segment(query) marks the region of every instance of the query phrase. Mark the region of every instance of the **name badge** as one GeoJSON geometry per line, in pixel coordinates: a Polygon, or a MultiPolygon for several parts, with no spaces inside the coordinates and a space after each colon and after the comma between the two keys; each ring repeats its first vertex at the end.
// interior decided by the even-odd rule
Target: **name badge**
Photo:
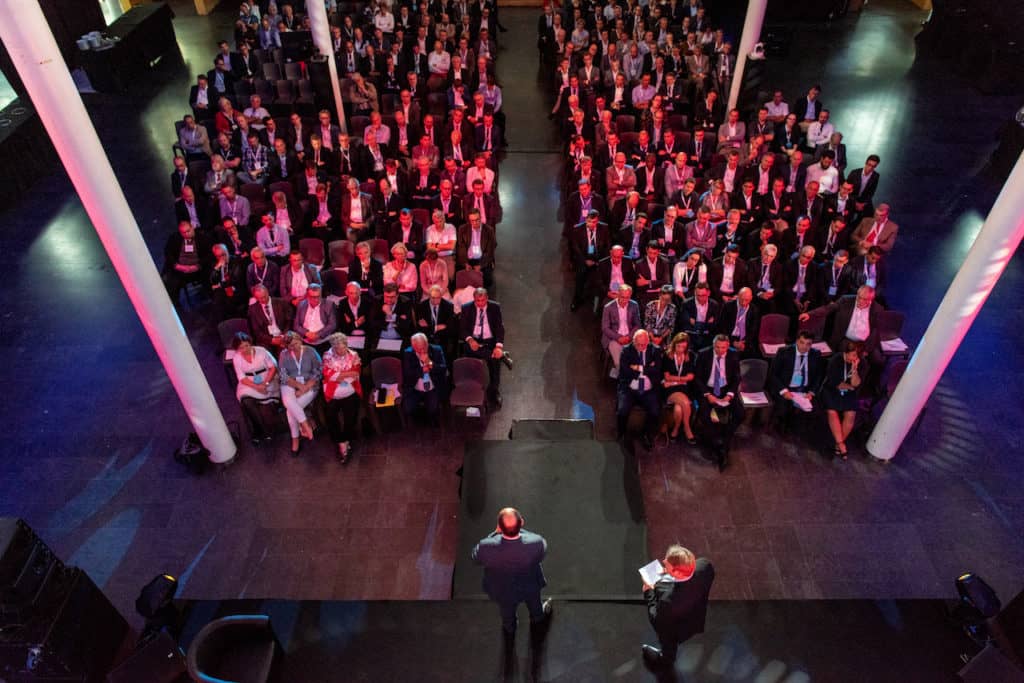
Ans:
{"type": "Polygon", "coordinates": [[[276,324],[270,324],[268,327],[268,331],[271,336],[277,336],[281,334],[281,330],[279,328],[276,324]]]}
{"type": "Polygon", "coordinates": [[[595,246],[592,244],[588,244],[588,255],[593,255],[595,252],[595,246]]]}
{"type": "Polygon", "coordinates": [[[297,382],[302,383],[304,382],[304,377],[300,375],[294,378],[297,382]]]}
{"type": "Polygon", "coordinates": [[[828,290],[828,295],[831,296],[836,296],[837,292],[837,287],[835,286],[830,286],[828,290]]]}
{"type": "Polygon", "coordinates": [[[193,253],[195,250],[195,246],[196,245],[188,243],[184,244],[184,251],[187,253],[193,253]]]}

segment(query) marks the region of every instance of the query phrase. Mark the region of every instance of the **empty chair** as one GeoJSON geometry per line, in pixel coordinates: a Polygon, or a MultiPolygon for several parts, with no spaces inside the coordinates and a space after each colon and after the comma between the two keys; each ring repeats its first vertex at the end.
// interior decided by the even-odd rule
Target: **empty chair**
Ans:
{"type": "Polygon", "coordinates": [[[676,133],[676,139],[679,144],[684,150],[688,148],[691,141],[691,133],[687,131],[677,130],[676,133]]]}
{"type": "MultiPolygon", "coordinates": [[[[384,391],[385,385],[395,385],[399,387],[399,392],[402,382],[402,363],[398,357],[390,356],[381,356],[371,359],[371,379],[372,389],[380,392],[384,391]]],[[[368,403],[371,423],[378,434],[381,432],[379,409],[377,405],[378,400],[383,402],[383,395],[379,394],[376,401],[371,393],[368,403]]],[[[406,426],[404,412],[401,408],[401,396],[395,396],[394,407],[400,418],[403,430],[406,426]]]]}
{"type": "Polygon", "coordinates": [[[647,213],[649,218],[649,222],[652,223],[655,221],[660,220],[664,217],[665,205],[657,202],[649,202],[648,204],[647,213]]]}
{"type": "Polygon", "coordinates": [[[636,143],[638,139],[638,133],[630,131],[628,132],[619,132],[620,141],[619,150],[624,152],[632,148],[636,143]]]}
{"type": "Polygon", "coordinates": [[[488,383],[488,373],[484,363],[480,358],[463,357],[455,359],[452,365],[452,387],[449,397],[449,405],[453,408],[465,408],[474,407],[479,409],[482,415],[486,410],[486,391],[488,383]]]}
{"type": "Polygon", "coordinates": [[[909,347],[900,337],[906,316],[904,312],[889,310],[881,312],[878,317],[879,334],[881,342],[882,351],[885,356],[909,357],[909,347]]]}
{"type": "Polygon", "coordinates": [[[785,344],[790,322],[789,316],[781,314],[766,314],[761,318],[759,333],[759,344],[762,355],[770,359],[775,356],[779,347],[785,344]]]}
{"type": "Polygon", "coordinates": [[[321,281],[324,295],[328,301],[335,305],[344,297],[345,289],[348,279],[348,268],[331,268],[320,271],[321,281]]]}
{"type": "Polygon", "coordinates": [[[246,183],[241,186],[239,191],[241,195],[245,197],[253,206],[253,211],[255,208],[255,204],[258,202],[262,203],[265,198],[265,190],[264,186],[258,183],[246,183]]]}
{"type": "Polygon", "coordinates": [[[421,225],[425,231],[431,223],[431,213],[428,209],[420,208],[414,208],[412,211],[413,220],[421,225]]]}
{"type": "MultiPolygon", "coordinates": [[[[670,114],[668,117],[666,122],[671,129],[677,132],[677,134],[687,130],[687,117],[683,114],[670,114]]],[[[686,136],[690,136],[688,132],[686,136]]]]}
{"type": "Polygon", "coordinates": [[[304,261],[313,265],[318,269],[322,269],[325,263],[325,253],[323,241],[318,238],[304,238],[299,240],[299,249],[303,257],[304,261]]]}
{"type": "Polygon", "coordinates": [[[298,90],[297,95],[293,103],[300,112],[304,114],[312,113],[316,100],[315,92],[311,83],[308,79],[297,80],[298,90]]]}
{"type": "Polygon", "coordinates": [[[254,90],[252,82],[245,80],[241,80],[234,83],[233,88],[236,101],[242,103],[247,103],[254,90]]]}
{"type": "Polygon", "coordinates": [[[332,240],[328,245],[328,251],[331,267],[335,269],[340,268],[347,268],[354,258],[354,243],[349,240],[332,240]]]}
{"type": "Polygon", "coordinates": [[[365,128],[369,126],[369,117],[365,116],[352,116],[349,123],[350,133],[352,137],[362,139],[365,128]]]}
{"type": "Polygon", "coordinates": [[[436,117],[445,117],[447,113],[447,93],[429,93],[427,96],[427,112],[436,117]]]}
{"type": "Polygon", "coordinates": [[[628,114],[618,114],[615,119],[615,127],[620,136],[624,133],[630,133],[635,131],[635,116],[628,114]]]}
{"type": "Polygon", "coordinates": [[[271,196],[277,192],[282,192],[284,193],[289,204],[293,204],[296,200],[294,193],[294,186],[289,181],[279,181],[270,184],[268,188],[268,192],[271,196]]]}
{"type": "Polygon", "coordinates": [[[483,276],[482,272],[474,270],[457,270],[455,276],[455,288],[458,290],[468,287],[478,288],[483,286],[483,276]]]}
{"type": "Polygon", "coordinates": [[[271,61],[269,62],[262,62],[262,68],[263,78],[269,81],[276,81],[282,78],[281,67],[275,62],[271,61]]]}
{"type": "Polygon", "coordinates": [[[372,251],[372,257],[382,263],[387,263],[390,259],[390,245],[386,239],[377,238],[373,240],[372,251]]]}
{"type": "Polygon", "coordinates": [[[760,359],[745,359],[740,361],[740,391],[743,402],[745,408],[752,409],[766,408],[772,405],[764,391],[769,367],[768,361],[760,359]]]}
{"type": "Polygon", "coordinates": [[[360,183],[360,191],[371,196],[375,193],[377,189],[377,185],[375,181],[371,180],[368,180],[360,183]]]}
{"type": "Polygon", "coordinates": [[[206,159],[189,162],[188,167],[188,172],[191,177],[196,179],[200,186],[205,182],[206,176],[211,168],[210,162],[206,159]]]}
{"type": "Polygon", "coordinates": [[[390,93],[381,94],[381,114],[393,114],[398,106],[399,98],[397,95],[390,93]]]}
{"type": "Polygon", "coordinates": [[[281,658],[282,649],[270,625],[270,618],[265,615],[235,615],[220,618],[204,626],[190,644],[187,655],[187,665],[189,676],[198,683],[265,683],[273,679],[277,661],[281,658]]]}
{"type": "Polygon", "coordinates": [[[295,81],[300,80],[305,78],[302,67],[302,64],[298,62],[289,62],[284,65],[284,78],[290,80],[295,81]]]}
{"type": "Polygon", "coordinates": [[[255,79],[253,82],[253,93],[260,96],[264,105],[266,105],[273,102],[275,93],[274,88],[275,81],[273,81],[262,79],[255,79]]]}
{"type": "Polygon", "coordinates": [[[293,104],[297,96],[297,89],[296,85],[293,81],[281,79],[275,82],[275,104],[286,106],[293,104]]]}

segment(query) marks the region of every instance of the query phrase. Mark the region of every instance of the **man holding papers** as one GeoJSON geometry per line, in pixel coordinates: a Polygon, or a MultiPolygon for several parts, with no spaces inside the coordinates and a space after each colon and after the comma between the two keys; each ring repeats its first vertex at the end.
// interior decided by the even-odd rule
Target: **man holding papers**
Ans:
{"type": "Polygon", "coordinates": [[[548,620],[552,612],[550,599],[542,601],[540,593],[546,583],[541,564],[546,554],[547,544],[544,538],[538,534],[523,529],[525,519],[516,508],[507,507],[499,511],[496,531],[479,541],[472,552],[472,560],[484,567],[483,589],[499,606],[506,646],[510,651],[514,644],[517,621],[516,611],[519,603],[525,602],[529,611],[532,628],[542,627],[548,620]]]}
{"type": "Polygon", "coordinates": [[[715,575],[713,565],[705,558],[697,559],[691,551],[677,544],[669,546],[664,559],[660,563],[662,572],[653,583],[648,582],[655,578],[649,570],[651,564],[639,570],[644,578],[643,593],[647,605],[648,617],[658,637],[660,649],[646,644],[642,646],[643,660],[653,668],[674,667],[678,645],[691,637],[704,631],[709,594],[715,575]]]}
{"type": "Polygon", "coordinates": [[[784,433],[790,429],[795,410],[806,412],[812,411],[814,394],[821,382],[821,353],[813,347],[813,334],[805,330],[799,332],[795,343],[780,350],[773,360],[768,380],[769,389],[775,405],[775,420],[780,431],[784,433]]]}

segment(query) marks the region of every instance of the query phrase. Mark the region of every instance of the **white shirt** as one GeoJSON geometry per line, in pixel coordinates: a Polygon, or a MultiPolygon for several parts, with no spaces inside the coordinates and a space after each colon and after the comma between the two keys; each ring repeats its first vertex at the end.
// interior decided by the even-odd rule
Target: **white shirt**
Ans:
{"type": "MultiPolygon", "coordinates": [[[[794,367],[789,384],[790,387],[799,387],[806,386],[807,382],[808,361],[807,354],[797,352],[795,355],[794,367]]],[[[787,389],[783,389],[785,392],[787,389]]]]}
{"type": "Polygon", "coordinates": [[[834,131],[834,126],[830,121],[823,124],[817,121],[808,126],[807,138],[809,146],[815,147],[829,142],[834,131]]]}
{"type": "Polygon", "coordinates": [[[300,268],[299,272],[292,271],[291,297],[296,298],[303,297],[305,294],[308,287],[308,280],[306,276],[304,268],[300,268]]]}
{"type": "Polygon", "coordinates": [[[723,181],[726,192],[731,193],[734,191],[735,174],[737,169],[731,168],[727,166],[724,172],[723,181]]]}
{"type": "Polygon", "coordinates": [[[777,104],[773,101],[769,101],[764,104],[764,106],[768,111],[769,117],[776,117],[780,116],[784,118],[789,114],[789,107],[787,102],[781,102],[777,104]]]}
{"type": "Polygon", "coordinates": [[[493,337],[490,327],[486,310],[475,306],[473,315],[475,316],[473,332],[473,337],[480,339],[489,339],[493,337]]]}
{"type": "Polygon", "coordinates": [[[735,264],[731,264],[723,263],[723,273],[721,287],[720,285],[720,290],[725,293],[730,294],[734,292],[734,286],[733,282],[735,269],[735,264]]]}
{"type": "Polygon", "coordinates": [[[619,316],[618,323],[618,334],[620,337],[629,336],[630,333],[628,321],[629,317],[628,313],[629,309],[629,305],[623,306],[617,303],[619,316]]]}
{"type": "Polygon", "coordinates": [[[315,307],[311,306],[307,307],[307,312],[303,322],[303,325],[308,332],[318,333],[324,326],[320,316],[320,304],[315,307]]]}
{"type": "Polygon", "coordinates": [[[482,254],[481,239],[482,229],[470,228],[471,242],[467,252],[467,257],[470,259],[478,259],[482,258],[482,254]]]}
{"type": "Polygon", "coordinates": [[[361,198],[351,200],[350,221],[353,223],[361,223],[363,222],[361,198]]]}
{"type": "Polygon", "coordinates": [[[838,171],[834,165],[828,167],[827,169],[822,167],[819,162],[808,167],[806,173],[806,180],[808,183],[814,181],[818,182],[820,187],[820,192],[826,194],[833,194],[839,191],[839,176],[838,171]]]}
{"type": "Polygon", "coordinates": [[[708,303],[702,304],[698,301],[695,300],[695,304],[697,313],[697,322],[706,322],[707,316],[708,307],[708,303]]]}
{"type": "Polygon", "coordinates": [[[718,368],[718,371],[722,388],[724,388],[727,383],[725,365],[725,356],[720,356],[713,354],[712,358],[713,358],[712,366],[708,377],[707,386],[713,390],[714,386],[715,369],[718,368]]]}
{"type": "Polygon", "coordinates": [[[870,330],[869,315],[870,307],[862,307],[855,306],[853,310],[849,324],[845,334],[846,338],[855,341],[863,341],[867,339],[870,334],[870,330]]]}

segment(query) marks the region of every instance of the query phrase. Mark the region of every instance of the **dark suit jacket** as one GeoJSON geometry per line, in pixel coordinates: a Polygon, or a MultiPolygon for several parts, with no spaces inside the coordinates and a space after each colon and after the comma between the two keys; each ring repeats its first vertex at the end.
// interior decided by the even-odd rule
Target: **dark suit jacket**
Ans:
{"type": "Polygon", "coordinates": [[[696,150],[696,141],[692,138],[686,150],[687,151],[688,165],[694,167],[695,175],[700,176],[704,174],[710,167],[712,157],[714,153],[713,145],[709,143],[706,138],[702,144],[699,156],[696,150]]]}
{"type": "MultiPolygon", "coordinates": [[[[849,267],[851,279],[851,291],[855,291],[862,285],[867,284],[867,277],[865,273],[865,265],[866,257],[862,255],[855,258],[849,263],[849,267]]],[[[875,282],[874,287],[878,296],[884,296],[887,283],[888,270],[885,256],[875,264],[875,282]]]]}
{"type": "Polygon", "coordinates": [[[427,335],[429,340],[433,344],[440,344],[443,348],[447,340],[454,338],[455,328],[457,321],[455,309],[451,302],[444,299],[439,302],[436,325],[432,319],[430,299],[425,299],[416,304],[415,311],[417,322],[417,329],[427,335]],[[446,327],[438,332],[437,325],[443,325],[446,327]]]}
{"type": "Polygon", "coordinates": [[[172,192],[175,199],[179,198],[182,191],[183,185],[191,186],[198,197],[203,188],[204,183],[202,178],[196,178],[190,173],[186,173],[185,182],[182,183],[180,175],[176,169],[170,173],[170,180],[172,192]]]}
{"type": "MultiPolygon", "coordinates": [[[[212,244],[209,238],[203,233],[196,231],[194,241],[199,268],[199,272],[204,279],[212,264],[212,244]]],[[[164,254],[165,258],[162,272],[166,273],[175,272],[174,267],[177,263],[182,249],[183,239],[176,229],[169,237],[165,247],[164,254]]]]}
{"type": "MultiPolygon", "coordinates": [[[[501,221],[501,210],[495,197],[484,193],[483,199],[485,218],[485,223],[495,225],[501,221]]],[[[475,207],[475,197],[470,190],[463,198],[462,205],[463,216],[468,220],[469,211],[475,207]]]]}
{"type": "Polygon", "coordinates": [[[663,199],[664,189],[664,169],[658,165],[653,172],[654,177],[653,182],[654,191],[653,195],[648,195],[645,191],[647,184],[647,175],[649,171],[645,165],[640,165],[635,171],[637,182],[635,188],[641,195],[654,201],[659,202],[663,199]]]}
{"type": "MultiPolygon", "coordinates": [[[[607,293],[610,289],[612,268],[610,256],[601,260],[598,264],[598,276],[603,292],[607,293]]],[[[624,284],[635,286],[635,271],[633,262],[629,258],[623,257],[621,268],[624,284]]]]}
{"type": "MultiPolygon", "coordinates": [[[[480,264],[482,268],[493,268],[496,248],[496,234],[494,226],[486,223],[481,225],[480,249],[482,253],[480,264]]],[[[464,268],[469,262],[468,253],[472,243],[472,229],[468,222],[457,229],[456,250],[456,268],[464,268]]]]}
{"type": "Polygon", "coordinates": [[[711,587],[715,577],[715,571],[711,563],[705,558],[698,558],[693,576],[687,581],[677,582],[668,577],[662,579],[651,589],[645,590],[644,597],[647,603],[649,620],[661,641],[681,643],[696,634],[704,632],[708,600],[711,587]]]}
{"type": "Polygon", "coordinates": [[[399,242],[403,242],[409,251],[418,259],[423,258],[424,244],[424,227],[419,223],[414,220],[412,222],[408,241],[403,241],[402,236],[402,229],[399,221],[394,221],[390,226],[385,238],[391,246],[399,242]]]}
{"type": "Polygon", "coordinates": [[[846,180],[853,185],[853,193],[859,202],[871,203],[879,182],[879,175],[877,169],[869,179],[865,187],[864,192],[860,192],[863,172],[863,168],[859,168],[850,172],[846,180]]]}
{"type": "MultiPolygon", "coordinates": [[[[582,205],[582,201],[578,191],[574,191],[568,198],[564,210],[564,228],[566,232],[570,232],[571,228],[582,221],[584,217],[581,217],[582,205]]],[[[591,209],[599,212],[601,222],[605,221],[607,217],[607,207],[603,197],[593,192],[593,189],[591,192],[591,209]]]]}
{"type": "MultiPolygon", "coordinates": [[[[714,353],[713,345],[698,352],[696,364],[694,381],[700,395],[712,393],[713,387],[707,384],[712,372],[712,360],[714,353]]],[[[724,383],[721,391],[723,396],[729,393],[734,393],[734,401],[739,400],[739,384],[740,374],[739,353],[734,349],[730,348],[727,352],[725,360],[725,374],[724,383]]]]}
{"type": "MultiPolygon", "coordinates": [[[[620,369],[618,381],[619,390],[628,391],[632,390],[630,386],[631,382],[637,379],[641,373],[631,366],[640,366],[640,353],[632,343],[623,348],[620,360],[620,369]]],[[[644,354],[643,373],[649,380],[648,391],[657,391],[663,376],[662,371],[663,354],[660,348],[652,344],[648,344],[644,354]]]]}
{"type": "MultiPolygon", "coordinates": [[[[711,288],[712,296],[720,299],[724,270],[722,259],[720,258],[710,264],[707,275],[708,283],[711,288]]],[[[749,281],[746,262],[741,259],[737,258],[734,268],[733,275],[733,288],[732,295],[734,296],[744,287],[749,286],[749,281]]]]}
{"type": "MultiPolygon", "coordinates": [[[[831,324],[826,326],[828,344],[838,355],[841,351],[842,344],[851,319],[853,310],[856,305],[856,294],[849,294],[831,303],[811,311],[811,315],[825,315],[831,317],[831,324]]],[[[873,303],[869,312],[869,335],[864,344],[864,351],[870,355],[875,354],[880,349],[880,336],[878,324],[878,315],[884,310],[879,303],[873,303]]]]}
{"type": "MultiPolygon", "coordinates": [[[[659,289],[662,285],[671,283],[671,270],[668,261],[664,258],[659,256],[652,274],[646,254],[642,252],[642,255],[634,262],[634,266],[637,278],[643,277],[651,281],[647,286],[638,286],[638,290],[645,291],[659,289]]],[[[639,297],[640,292],[636,292],[639,297]]]]}
{"type": "Polygon", "coordinates": [[[351,335],[357,330],[362,331],[364,335],[368,335],[370,328],[370,322],[372,315],[372,299],[368,296],[361,296],[354,316],[346,296],[338,302],[337,319],[337,330],[347,335],[351,335]],[[365,318],[357,327],[356,321],[360,318],[365,318]]]}
{"type": "MultiPolygon", "coordinates": [[[[790,111],[796,115],[798,122],[803,120],[808,106],[808,100],[806,96],[796,101],[790,110],[790,111]]],[[[817,118],[820,113],[823,106],[821,100],[815,99],[813,104],[814,118],[813,120],[817,120],[817,118]]]]}
{"type": "MultiPolygon", "coordinates": [[[[805,302],[810,308],[814,308],[825,302],[821,287],[822,281],[819,265],[812,260],[807,266],[804,279],[805,289],[801,302],[805,302]]],[[[789,259],[784,266],[785,295],[788,300],[796,301],[796,295],[793,289],[796,285],[799,271],[799,264],[797,259],[789,259]]]]}
{"type": "Polygon", "coordinates": [[[694,332],[704,334],[714,332],[718,326],[721,307],[721,303],[709,297],[704,329],[699,329],[699,323],[696,322],[697,312],[695,297],[691,296],[684,301],[677,317],[677,329],[690,333],[694,332]]]}
{"type": "Polygon", "coordinates": [[[268,162],[269,182],[279,182],[285,180],[292,182],[301,175],[301,168],[297,157],[291,152],[287,153],[285,163],[287,174],[287,179],[284,175],[281,168],[280,160],[276,152],[274,152],[268,155],[268,162]]]}
{"type": "MultiPolygon", "coordinates": [[[[718,333],[728,335],[734,342],[741,339],[732,335],[735,326],[739,307],[736,299],[723,304],[719,317],[718,333]]],[[[746,315],[743,341],[752,343],[756,345],[759,331],[760,315],[755,305],[751,302],[746,315]]]]}
{"type": "Polygon", "coordinates": [[[364,276],[361,263],[356,259],[351,262],[349,269],[349,281],[354,281],[359,282],[364,291],[370,290],[374,296],[381,296],[383,289],[383,267],[381,263],[375,259],[371,258],[369,262],[369,268],[366,276],[364,276]]]}
{"type": "MultiPolygon", "coordinates": [[[[364,237],[372,234],[375,217],[374,210],[374,204],[369,194],[364,193],[360,193],[359,198],[361,205],[363,222],[369,226],[365,231],[364,237]]],[[[340,218],[343,229],[349,229],[351,225],[352,196],[347,192],[342,196],[341,203],[341,211],[340,218]]]]}
{"type": "MultiPolygon", "coordinates": [[[[411,303],[400,297],[395,306],[395,313],[396,317],[395,328],[402,339],[403,345],[408,344],[411,337],[415,332],[414,314],[411,303]]],[[[383,308],[383,299],[376,299],[371,307],[370,325],[371,335],[374,340],[378,339],[380,335],[387,327],[386,317],[383,308]]]]}
{"type": "MultiPolygon", "coordinates": [[[[196,215],[200,223],[199,228],[205,228],[209,227],[209,202],[197,198],[194,204],[196,215]]],[[[175,216],[177,224],[183,221],[190,222],[191,220],[189,214],[188,209],[183,200],[179,198],[174,202],[175,216]]]]}
{"type": "MultiPolygon", "coordinates": [[[[287,265],[282,267],[279,274],[280,288],[279,295],[283,298],[290,300],[293,275],[291,265],[287,265]]],[[[313,265],[306,263],[302,265],[308,284],[320,284],[321,280],[319,272],[313,265]]]]}
{"type": "MultiPolygon", "coordinates": [[[[493,339],[493,343],[504,343],[505,332],[500,304],[494,301],[488,301],[485,313],[493,339]]],[[[460,322],[460,339],[464,340],[473,336],[478,314],[476,302],[470,302],[463,305],[459,316],[460,322]]]]}
{"type": "MultiPolygon", "coordinates": [[[[447,367],[443,350],[441,346],[434,344],[428,344],[428,355],[433,364],[429,374],[434,388],[443,396],[447,394],[447,367]]],[[[422,367],[416,354],[411,346],[402,352],[402,376],[403,392],[413,392],[417,383],[423,374],[422,367]]]]}
{"type": "MultiPolygon", "coordinates": [[[[626,199],[620,199],[613,204],[609,221],[610,228],[615,232],[621,231],[627,212],[626,199]]],[[[641,196],[636,208],[636,213],[647,213],[647,200],[641,196]]],[[[628,249],[628,245],[623,244],[624,247],[628,249]]],[[[642,246],[647,246],[645,241],[642,246]]],[[[650,225],[650,221],[648,221],[648,226],[650,225]]]]}
{"type": "MultiPolygon", "coordinates": [[[[784,286],[784,278],[783,269],[780,260],[785,257],[779,255],[770,265],[768,271],[768,279],[772,289],[778,296],[784,286]]],[[[747,271],[749,279],[749,285],[756,295],[758,292],[763,291],[760,286],[762,267],[761,257],[759,256],[748,261],[747,266],[747,271]]]]}
{"type": "Polygon", "coordinates": [[[483,589],[488,596],[499,602],[516,602],[538,593],[546,584],[541,564],[546,554],[547,544],[543,537],[523,529],[518,539],[506,539],[497,530],[478,542],[471,555],[473,561],[484,566],[483,589]]]}
{"type": "Polygon", "coordinates": [[[585,267],[585,260],[591,260],[597,263],[607,256],[611,245],[609,229],[607,223],[599,222],[595,234],[595,254],[588,254],[589,241],[587,235],[587,228],[585,222],[578,224],[571,229],[569,236],[570,251],[573,264],[578,268],[585,267]]]}
{"type": "MultiPolygon", "coordinates": [[[[275,353],[272,341],[272,336],[269,332],[269,320],[266,315],[261,304],[257,301],[252,303],[249,307],[247,316],[255,345],[261,346],[275,353]]],[[[293,320],[293,309],[288,300],[272,297],[270,301],[276,323],[282,333],[292,328],[293,320]]]]}
{"type": "MultiPolygon", "coordinates": [[[[465,220],[462,210],[462,203],[460,198],[453,193],[450,199],[447,212],[445,212],[445,222],[457,226],[462,225],[465,220]]],[[[431,213],[434,210],[444,210],[442,200],[439,193],[432,199],[431,206],[431,213]]]]}
{"type": "MultiPolygon", "coordinates": [[[[768,389],[771,398],[778,399],[781,392],[789,388],[795,367],[796,351],[796,344],[790,344],[779,350],[777,354],[772,361],[768,381],[768,389]]],[[[807,355],[807,368],[805,380],[805,390],[811,392],[816,392],[822,380],[823,367],[821,353],[815,349],[811,349],[807,355]]]]}

